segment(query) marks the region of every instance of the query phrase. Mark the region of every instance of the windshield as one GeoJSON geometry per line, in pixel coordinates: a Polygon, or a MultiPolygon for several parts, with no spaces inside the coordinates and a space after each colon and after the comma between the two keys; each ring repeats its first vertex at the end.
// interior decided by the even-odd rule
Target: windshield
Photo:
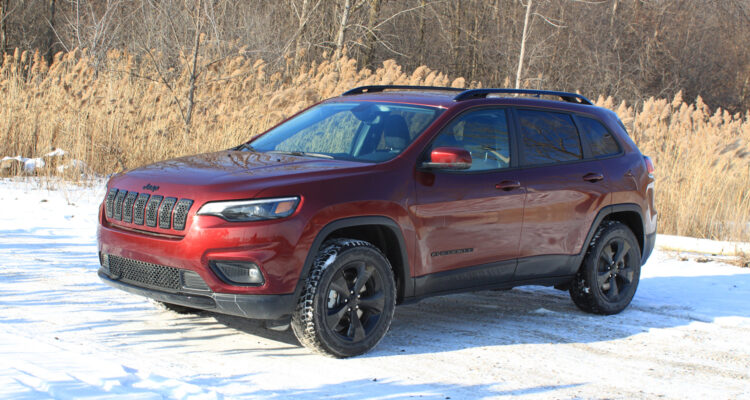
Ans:
{"type": "Polygon", "coordinates": [[[323,103],[285,122],[243,147],[246,151],[273,152],[287,154],[368,162],[381,162],[391,159],[401,153],[443,110],[436,108],[401,104],[366,102],[323,103]]]}

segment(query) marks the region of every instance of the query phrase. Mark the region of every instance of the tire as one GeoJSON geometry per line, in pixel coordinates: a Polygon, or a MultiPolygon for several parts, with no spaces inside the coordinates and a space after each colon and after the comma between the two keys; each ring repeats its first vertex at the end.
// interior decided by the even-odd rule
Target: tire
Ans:
{"type": "Polygon", "coordinates": [[[196,314],[202,311],[202,310],[189,307],[175,304],[158,301],[154,300],[158,305],[170,311],[175,312],[179,314],[196,314]]]}
{"type": "Polygon", "coordinates": [[[599,226],[586,254],[583,263],[569,289],[570,296],[575,304],[582,310],[590,313],[606,315],[617,314],[626,308],[630,303],[637,289],[639,281],[641,266],[640,261],[641,257],[639,245],[635,236],[627,226],[619,222],[613,221],[605,221],[599,226]]]}
{"type": "Polygon", "coordinates": [[[390,326],[395,308],[396,289],[392,267],[381,251],[368,242],[349,239],[334,239],[323,244],[311,268],[291,321],[292,330],[302,345],[321,354],[338,358],[350,357],[362,354],[374,348],[385,335],[390,326]]]}

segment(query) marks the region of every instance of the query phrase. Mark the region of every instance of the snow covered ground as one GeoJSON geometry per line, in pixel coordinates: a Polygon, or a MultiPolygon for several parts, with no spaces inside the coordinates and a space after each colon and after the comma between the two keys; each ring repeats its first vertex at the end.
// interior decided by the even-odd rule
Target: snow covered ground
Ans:
{"type": "Polygon", "coordinates": [[[338,360],[314,355],[301,348],[291,332],[267,331],[259,322],[208,313],[186,316],[158,308],[146,299],[110,288],[98,281],[95,233],[97,204],[103,196],[102,189],[64,188],[48,192],[38,180],[18,181],[0,180],[0,398],[188,398],[205,399],[245,397],[267,399],[332,397],[337,399],[392,398],[465,399],[490,398],[750,398],[750,270],[712,261],[701,256],[656,252],[643,270],[642,281],[632,305],[620,315],[607,317],[588,315],[575,308],[566,293],[538,287],[447,296],[398,307],[391,330],[375,351],[354,359],[338,360]]]}

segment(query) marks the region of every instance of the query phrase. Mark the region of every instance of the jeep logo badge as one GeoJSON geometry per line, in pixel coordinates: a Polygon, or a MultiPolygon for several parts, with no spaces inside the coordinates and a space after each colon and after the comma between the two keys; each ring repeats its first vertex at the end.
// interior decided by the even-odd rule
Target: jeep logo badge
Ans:
{"type": "Polygon", "coordinates": [[[142,189],[154,192],[159,189],[159,186],[155,186],[150,183],[142,187],[144,188],[142,189]]]}

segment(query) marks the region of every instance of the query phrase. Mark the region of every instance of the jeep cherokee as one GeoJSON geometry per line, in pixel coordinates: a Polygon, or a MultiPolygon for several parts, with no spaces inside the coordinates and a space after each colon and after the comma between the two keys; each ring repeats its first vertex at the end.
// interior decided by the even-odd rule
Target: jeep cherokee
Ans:
{"type": "Polygon", "coordinates": [[[527,285],[545,285],[568,291],[574,303],[584,311],[600,314],[617,314],[631,302],[639,282],[640,268],[653,250],[656,228],[653,163],[637,149],[615,112],[595,106],[582,95],[552,91],[393,86],[365,86],[314,105],[237,148],[160,162],[111,177],[100,209],[98,235],[101,279],[115,287],[153,299],[178,312],[204,310],[267,321],[271,327],[290,326],[302,345],[326,355],[345,358],[372,350],[389,329],[396,305],[435,295],[527,285]]]}

